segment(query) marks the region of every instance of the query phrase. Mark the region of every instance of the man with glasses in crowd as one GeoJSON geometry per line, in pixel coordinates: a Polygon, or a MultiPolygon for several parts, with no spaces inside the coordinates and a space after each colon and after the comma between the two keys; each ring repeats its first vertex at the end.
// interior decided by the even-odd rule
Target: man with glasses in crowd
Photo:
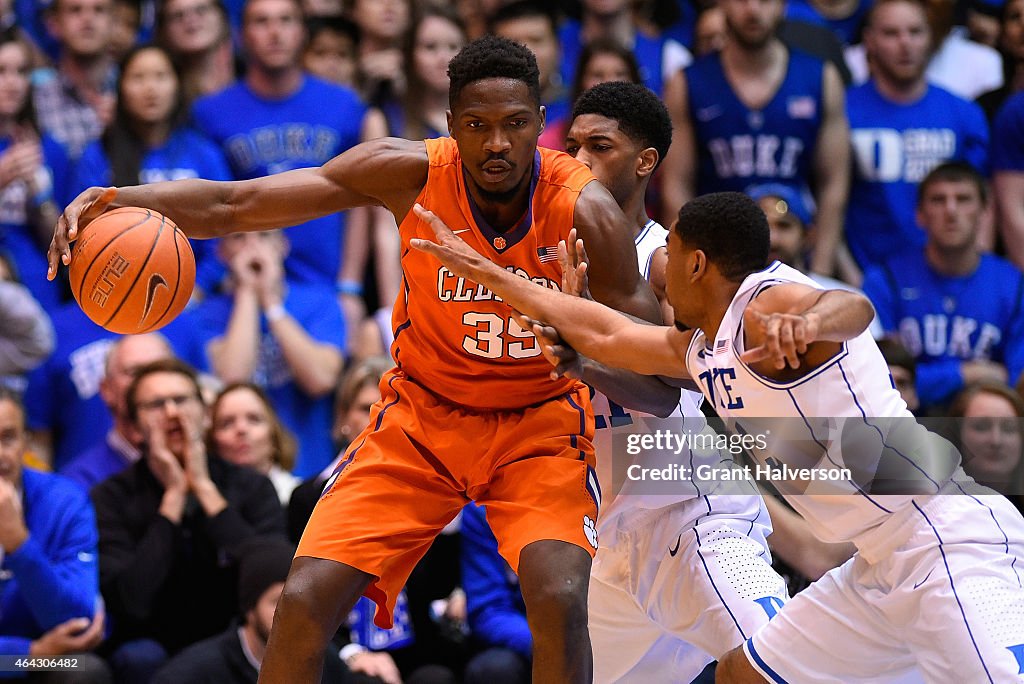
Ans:
{"type": "Polygon", "coordinates": [[[233,547],[257,535],[284,535],[284,517],[272,484],[262,475],[233,465],[206,451],[205,438],[207,417],[195,371],[178,359],[165,359],[142,366],[127,389],[127,413],[142,436],[142,457],[135,465],[97,486],[92,492],[100,535],[100,584],[114,628],[112,662],[119,681],[148,681],[168,656],[187,645],[223,631],[237,612],[234,572],[229,561],[233,547]]]}

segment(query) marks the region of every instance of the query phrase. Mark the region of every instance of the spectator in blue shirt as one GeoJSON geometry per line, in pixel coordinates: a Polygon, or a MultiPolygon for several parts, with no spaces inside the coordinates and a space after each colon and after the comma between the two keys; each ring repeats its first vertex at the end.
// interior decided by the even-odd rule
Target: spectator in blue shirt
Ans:
{"type": "MultiPolygon", "coordinates": [[[[246,76],[224,90],[196,100],[191,113],[197,128],[219,146],[226,156],[234,180],[244,180],[299,168],[319,166],[359,142],[366,123],[366,109],[355,92],[310,76],[302,70],[301,57],[306,38],[301,7],[297,0],[246,0],[240,38],[246,55],[246,76]]],[[[334,288],[340,275],[344,229],[343,216],[335,214],[308,221],[288,229],[291,247],[286,264],[286,276],[293,283],[319,283],[334,288]]]]}
{"type": "Polygon", "coordinates": [[[931,48],[931,34],[925,7],[921,0],[879,0],[870,10],[863,36],[868,60],[872,65],[872,79],[848,92],[847,105],[854,163],[845,227],[846,241],[855,260],[864,271],[898,251],[912,247],[922,248],[926,238],[915,221],[915,189],[929,171],[944,161],[966,161],[983,173],[988,173],[988,126],[980,107],[928,82],[925,75],[931,48]]]}
{"type": "Polygon", "coordinates": [[[89,652],[103,640],[104,618],[98,583],[98,536],[94,512],[84,492],[63,478],[22,467],[22,462],[27,446],[24,410],[15,395],[8,390],[0,388],[0,547],[3,559],[0,565],[0,654],[32,657],[74,655],[79,666],[75,673],[33,673],[32,681],[109,682],[109,672],[102,660],[89,652]]]}
{"type": "Polygon", "coordinates": [[[100,431],[94,427],[95,441],[90,447],[77,454],[59,470],[60,474],[77,483],[87,491],[104,480],[122,471],[139,460],[142,437],[134,427],[126,405],[126,392],[136,370],[153,361],[174,357],[173,351],[165,338],[159,333],[146,333],[121,337],[111,345],[107,354],[103,377],[100,382],[99,393],[110,414],[113,424],[102,438],[100,431]]]}
{"type": "Polygon", "coordinates": [[[979,380],[1015,384],[1024,368],[1024,319],[1021,309],[1024,292],[1024,274],[1007,261],[990,254],[982,254],[977,247],[977,235],[987,200],[985,181],[969,164],[946,163],[933,170],[920,184],[917,216],[928,237],[923,249],[913,247],[900,251],[865,275],[864,290],[871,299],[886,331],[898,334],[905,347],[915,356],[917,364],[917,390],[923,407],[934,407],[945,404],[963,387],[979,380]]]}

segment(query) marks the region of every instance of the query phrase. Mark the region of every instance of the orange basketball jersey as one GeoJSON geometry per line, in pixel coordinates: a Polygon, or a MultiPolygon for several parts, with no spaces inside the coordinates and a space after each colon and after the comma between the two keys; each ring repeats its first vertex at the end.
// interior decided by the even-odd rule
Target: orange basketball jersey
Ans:
{"type": "MultiPolygon", "coordinates": [[[[411,238],[436,239],[430,226],[410,212],[400,226],[404,283],[393,313],[394,344],[391,351],[396,362],[412,379],[455,404],[482,409],[517,409],[569,392],[577,384],[571,379],[550,380],[551,366],[543,357],[535,338],[512,319],[511,308],[486,288],[451,273],[432,256],[409,247],[411,238]]],[[[504,233],[493,231],[468,195],[462,162],[455,141],[450,138],[426,140],[429,163],[428,179],[416,201],[436,214],[474,250],[516,274],[552,289],[560,289],[561,273],[555,248],[573,226],[575,205],[582,188],[595,179],[588,169],[566,154],[542,148],[535,155],[528,211],[518,226],[504,233]]]]}

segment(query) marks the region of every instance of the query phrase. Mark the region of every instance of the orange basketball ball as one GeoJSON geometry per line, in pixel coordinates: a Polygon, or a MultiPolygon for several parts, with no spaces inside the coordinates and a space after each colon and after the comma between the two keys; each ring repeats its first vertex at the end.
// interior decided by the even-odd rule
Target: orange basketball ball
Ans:
{"type": "Polygon", "coordinates": [[[85,314],[94,322],[113,333],[136,334],[154,331],[169,323],[184,309],[194,288],[196,269],[194,256],[187,237],[171,220],[152,210],[135,207],[124,207],[104,213],[81,229],[73,249],[69,273],[73,295],[85,314]]]}

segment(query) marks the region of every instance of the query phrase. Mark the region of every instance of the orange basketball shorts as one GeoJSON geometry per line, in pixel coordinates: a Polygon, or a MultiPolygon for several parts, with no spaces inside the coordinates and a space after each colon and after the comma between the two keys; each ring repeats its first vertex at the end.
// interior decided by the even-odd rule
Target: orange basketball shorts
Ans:
{"type": "Polygon", "coordinates": [[[364,594],[377,604],[375,624],[390,629],[395,600],[414,567],[438,534],[471,499],[483,505],[503,557],[517,573],[521,550],[531,542],[555,539],[582,547],[593,556],[597,543],[595,526],[600,495],[594,470],[593,419],[587,386],[518,411],[477,411],[450,403],[417,384],[396,368],[381,378],[382,399],[372,408],[369,426],[353,440],[315,508],[298,547],[297,555],[327,559],[349,565],[375,577],[364,594]]]}

